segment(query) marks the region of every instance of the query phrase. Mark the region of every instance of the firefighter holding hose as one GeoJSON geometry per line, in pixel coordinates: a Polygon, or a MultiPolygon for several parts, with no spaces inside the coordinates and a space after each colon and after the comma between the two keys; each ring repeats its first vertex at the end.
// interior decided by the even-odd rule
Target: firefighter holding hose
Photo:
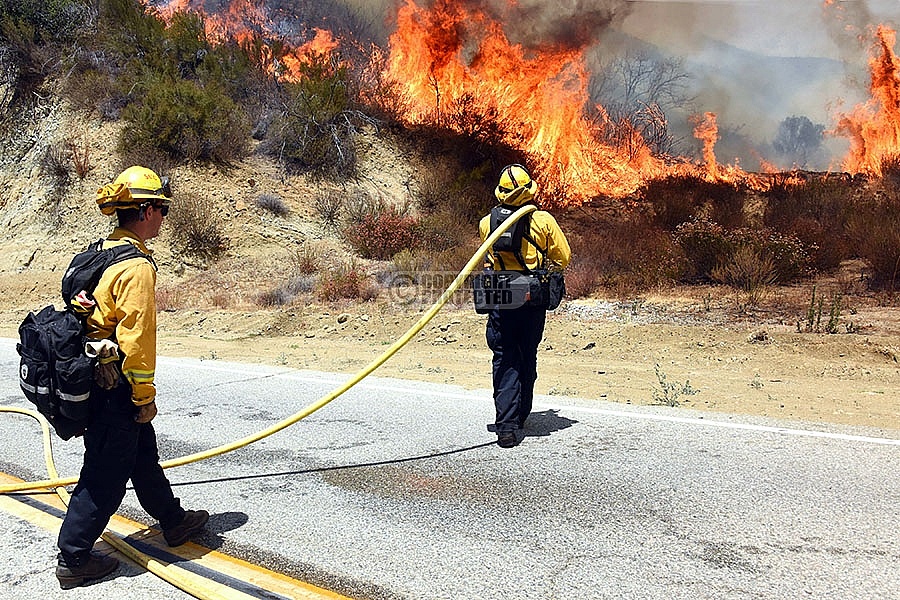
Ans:
{"type": "MultiPolygon", "coordinates": [[[[555,303],[540,302],[497,306],[489,311],[486,332],[487,344],[493,352],[492,367],[493,395],[496,412],[494,428],[499,446],[507,449],[521,443],[526,419],[531,412],[537,371],[537,350],[543,335],[547,309],[556,307],[564,290],[557,289],[555,303]]],[[[542,210],[536,210],[525,215],[509,228],[487,253],[485,267],[490,271],[516,272],[529,277],[553,277],[562,285],[561,271],[570,263],[571,251],[567,240],[552,214],[542,210]]],[[[499,204],[480,221],[479,229],[482,242],[512,213],[535,200],[539,186],[524,165],[513,164],[503,168],[495,192],[499,204]]]]}

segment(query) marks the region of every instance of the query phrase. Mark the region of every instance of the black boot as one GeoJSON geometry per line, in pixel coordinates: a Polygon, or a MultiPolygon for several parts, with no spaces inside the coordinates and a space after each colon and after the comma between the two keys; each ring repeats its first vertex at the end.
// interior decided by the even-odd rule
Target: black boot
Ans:
{"type": "Polygon", "coordinates": [[[186,542],[190,537],[203,529],[208,520],[209,516],[208,512],[204,510],[194,511],[185,511],[185,515],[180,524],[172,528],[163,531],[164,538],[170,547],[178,546],[186,542]]]}
{"type": "Polygon", "coordinates": [[[499,447],[506,448],[510,448],[515,446],[519,444],[520,440],[518,435],[514,432],[497,432],[497,443],[499,447]]]}
{"type": "Polygon", "coordinates": [[[62,589],[71,589],[80,586],[89,581],[102,578],[114,571],[119,566],[119,561],[114,557],[91,551],[88,560],[78,567],[67,566],[61,557],[56,570],[56,576],[62,589]]]}

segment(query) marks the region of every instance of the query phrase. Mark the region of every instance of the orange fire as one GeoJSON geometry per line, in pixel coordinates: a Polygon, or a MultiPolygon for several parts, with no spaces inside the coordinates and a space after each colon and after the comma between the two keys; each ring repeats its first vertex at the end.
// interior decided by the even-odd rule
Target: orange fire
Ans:
{"type": "Polygon", "coordinates": [[[339,45],[329,30],[314,28],[315,34],[313,39],[307,42],[298,48],[289,50],[281,59],[284,63],[287,69],[285,77],[290,81],[294,81],[298,79],[302,70],[302,65],[309,62],[316,55],[322,55],[329,56],[339,45]]]}
{"type": "Polygon", "coordinates": [[[217,43],[231,39],[235,39],[241,42],[246,41],[256,32],[264,31],[266,26],[267,18],[262,9],[254,5],[253,0],[232,0],[226,8],[214,14],[208,14],[201,6],[195,8],[196,0],[170,0],[169,2],[156,8],[160,16],[168,22],[174,14],[181,12],[194,12],[203,16],[206,34],[210,41],[217,43]]]}
{"type": "MultiPolygon", "coordinates": [[[[541,182],[545,197],[558,204],[577,204],[600,195],[622,197],[638,189],[647,179],[675,172],[703,173],[704,168],[683,162],[672,165],[653,155],[638,131],[627,123],[610,123],[603,106],[590,106],[584,48],[544,45],[532,50],[510,42],[497,20],[459,0],[438,0],[429,8],[419,7],[414,0],[408,0],[398,11],[396,32],[390,37],[384,79],[396,82],[404,92],[405,120],[412,124],[430,123],[470,132],[485,124],[498,126],[502,141],[524,153],[532,170],[541,182]]],[[[195,11],[203,15],[208,37],[216,43],[232,38],[243,43],[275,38],[264,5],[256,0],[232,0],[215,14],[204,13],[201,0],[172,0],[157,10],[168,20],[177,11],[195,11]]],[[[301,67],[313,54],[328,55],[339,45],[328,30],[316,29],[314,39],[299,47],[286,46],[277,56],[265,45],[261,50],[272,74],[293,81],[300,77],[301,67]]],[[[697,137],[702,140],[706,178],[736,181],[745,175],[737,166],[718,167],[713,149],[718,136],[714,113],[707,113],[706,120],[697,125],[697,137]]],[[[511,8],[518,1],[507,0],[511,8]]]]}
{"type": "MultiPolygon", "coordinates": [[[[499,21],[475,6],[480,3],[461,0],[434,0],[425,8],[414,0],[406,0],[397,13],[395,32],[390,36],[383,79],[395,83],[403,92],[404,119],[410,124],[434,124],[476,134],[487,124],[504,143],[523,152],[545,191],[544,197],[560,204],[576,204],[598,196],[626,197],[649,179],[676,173],[690,173],[721,181],[739,182],[755,187],[765,184],[765,177],[745,173],[738,165],[718,165],[714,149],[719,135],[715,113],[708,112],[694,120],[695,135],[703,144],[701,165],[653,155],[637,129],[626,123],[611,123],[603,106],[590,106],[585,47],[542,44],[530,49],[509,40],[499,21]]],[[[900,61],[894,51],[896,32],[883,24],[876,29],[878,51],[870,58],[872,99],[840,117],[834,133],[851,138],[851,152],[843,163],[847,171],[880,174],[882,159],[900,154],[900,61]]],[[[203,0],[171,0],[157,10],[166,18],[178,11],[202,12],[210,39],[247,41],[282,40],[262,0],[226,0],[216,14],[203,14],[203,0]]],[[[261,53],[274,76],[294,81],[300,77],[301,67],[313,55],[329,55],[340,44],[328,30],[315,29],[315,37],[304,45],[264,46],[261,53]]],[[[376,60],[357,67],[372,69],[380,62],[376,60]]],[[[517,7],[519,0],[505,0],[509,9],[517,7]]],[[[826,8],[836,4],[831,0],[825,0],[826,8]]]]}
{"type": "Polygon", "coordinates": [[[214,14],[209,14],[200,7],[194,7],[199,3],[195,0],[172,0],[156,9],[164,20],[169,21],[176,12],[195,12],[203,16],[206,34],[210,41],[217,44],[231,39],[243,44],[258,41],[264,44],[262,50],[270,72],[289,81],[297,81],[300,77],[302,63],[307,63],[313,55],[328,55],[340,45],[329,30],[317,28],[312,29],[315,33],[313,39],[297,47],[284,46],[282,56],[275,56],[270,46],[265,46],[263,39],[277,39],[271,29],[271,21],[264,8],[253,0],[231,0],[226,7],[214,14]]]}
{"type": "Polygon", "coordinates": [[[845,170],[854,173],[864,173],[881,176],[883,158],[900,157],[900,60],[894,50],[896,42],[896,31],[885,25],[879,25],[874,33],[877,38],[876,49],[869,61],[871,76],[871,100],[856,106],[851,112],[839,116],[835,132],[850,138],[852,148],[842,164],[845,170]]]}
{"type": "Polygon", "coordinates": [[[597,119],[586,115],[588,75],[582,49],[551,48],[529,51],[509,41],[498,23],[482,12],[450,0],[439,0],[429,9],[419,7],[413,0],[408,0],[398,13],[396,32],[389,39],[388,77],[404,87],[411,108],[404,118],[413,123],[442,123],[453,126],[452,115],[462,110],[470,116],[488,115],[502,126],[504,141],[526,153],[531,167],[557,202],[577,202],[603,194],[621,196],[635,190],[649,174],[660,171],[664,168],[640,139],[638,148],[626,151],[599,142],[606,125],[602,108],[597,119]]]}
{"type": "Polygon", "coordinates": [[[695,126],[694,131],[694,136],[703,142],[703,147],[702,154],[707,170],[709,178],[713,180],[718,179],[718,166],[716,159],[714,150],[715,144],[718,138],[718,127],[716,114],[711,112],[707,112],[702,116],[696,115],[691,119],[695,126]]]}

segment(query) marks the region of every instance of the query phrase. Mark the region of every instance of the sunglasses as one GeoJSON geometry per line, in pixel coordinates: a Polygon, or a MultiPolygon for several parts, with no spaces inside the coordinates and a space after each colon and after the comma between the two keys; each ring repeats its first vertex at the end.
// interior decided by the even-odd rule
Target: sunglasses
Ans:
{"type": "Polygon", "coordinates": [[[141,209],[142,213],[146,208],[151,206],[157,210],[161,213],[162,217],[166,217],[169,211],[170,206],[167,204],[153,204],[148,202],[141,205],[141,209]]]}

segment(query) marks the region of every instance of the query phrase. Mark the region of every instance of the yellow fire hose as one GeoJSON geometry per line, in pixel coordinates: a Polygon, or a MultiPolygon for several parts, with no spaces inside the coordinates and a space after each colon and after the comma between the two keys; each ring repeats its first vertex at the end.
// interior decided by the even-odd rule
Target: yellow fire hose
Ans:
{"type": "MultiPolygon", "coordinates": [[[[502,223],[482,244],[441,296],[419,320],[383,353],[363,368],[351,379],[317,401],[289,417],[259,432],[230,443],[209,450],[162,462],[161,466],[166,469],[199,461],[236,450],[272,435],[294,424],[325,406],[351,388],[383,364],[405,345],[432,320],[464,282],[467,276],[479,265],[488,249],[520,218],[536,209],[535,205],[527,205],[520,208],[502,223]]],[[[216,599],[249,598],[245,594],[203,578],[199,578],[176,566],[161,563],[137,550],[122,539],[105,532],[101,538],[144,568],[201,600],[216,599]]],[[[68,506],[69,493],[62,487],[77,483],[77,477],[60,478],[53,462],[49,425],[44,417],[35,411],[11,407],[0,407],[0,412],[20,413],[33,417],[40,422],[43,433],[45,461],[50,479],[0,486],[0,494],[50,488],[54,488],[62,501],[68,506]]]]}
{"type": "MultiPolygon", "coordinates": [[[[104,541],[141,567],[186,592],[202,600],[249,600],[254,597],[245,593],[179,567],[175,564],[163,563],[138,550],[123,539],[105,531],[101,536],[104,541]]],[[[49,423],[38,411],[12,407],[0,407],[0,412],[19,413],[29,416],[38,421],[42,429],[45,463],[49,476],[55,480],[58,476],[52,454],[51,437],[49,423]]],[[[70,495],[64,487],[59,486],[54,489],[61,501],[68,507],[70,495]]]]}

